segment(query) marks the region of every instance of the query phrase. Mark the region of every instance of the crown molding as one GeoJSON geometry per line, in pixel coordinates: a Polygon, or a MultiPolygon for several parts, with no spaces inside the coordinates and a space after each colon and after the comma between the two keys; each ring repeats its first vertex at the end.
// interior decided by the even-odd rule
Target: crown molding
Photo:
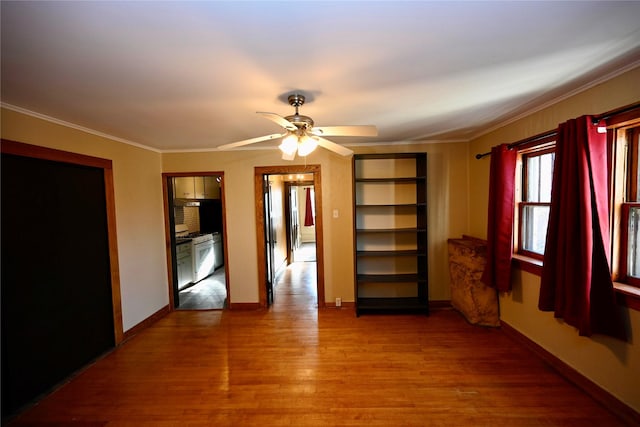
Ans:
{"type": "Polygon", "coordinates": [[[483,130],[472,136],[469,141],[476,139],[492,132],[549,107],[565,100],[625,73],[634,69],[640,66],[640,59],[635,61],[591,81],[586,84],[563,94],[513,117],[510,118],[500,123],[483,130]]]}
{"type": "Polygon", "coordinates": [[[0,107],[13,111],[56,124],[77,130],[100,137],[147,150],[158,153],[162,153],[162,151],[152,147],[115,136],[79,125],[36,112],[17,106],[3,102],[0,102],[0,107]]]}

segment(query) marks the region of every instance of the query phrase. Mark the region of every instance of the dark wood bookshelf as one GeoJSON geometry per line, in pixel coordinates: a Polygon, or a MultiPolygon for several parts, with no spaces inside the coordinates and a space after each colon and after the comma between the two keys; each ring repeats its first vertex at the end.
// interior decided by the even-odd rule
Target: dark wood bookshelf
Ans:
{"type": "Polygon", "coordinates": [[[396,154],[377,154],[355,155],[353,159],[354,234],[355,290],[356,315],[367,313],[393,313],[418,312],[428,314],[427,221],[427,153],[400,153],[396,154]]]}

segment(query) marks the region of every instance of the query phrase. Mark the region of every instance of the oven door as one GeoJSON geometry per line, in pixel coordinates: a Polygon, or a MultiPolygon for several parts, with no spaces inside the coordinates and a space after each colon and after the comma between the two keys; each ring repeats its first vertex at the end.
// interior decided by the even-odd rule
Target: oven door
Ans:
{"type": "Polygon", "coordinates": [[[207,241],[193,244],[193,254],[192,252],[194,275],[194,282],[198,282],[213,273],[214,269],[214,260],[215,262],[213,243],[212,239],[207,241]]]}

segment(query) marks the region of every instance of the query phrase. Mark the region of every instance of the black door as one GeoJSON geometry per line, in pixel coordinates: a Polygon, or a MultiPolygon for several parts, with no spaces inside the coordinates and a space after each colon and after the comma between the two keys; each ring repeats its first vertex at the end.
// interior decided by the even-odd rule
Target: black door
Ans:
{"type": "Polygon", "coordinates": [[[265,255],[266,265],[265,271],[266,275],[267,305],[271,305],[274,300],[274,282],[275,278],[274,263],[275,236],[272,219],[272,203],[271,190],[269,181],[269,177],[265,175],[263,180],[264,220],[265,246],[265,255]]]}
{"type": "Polygon", "coordinates": [[[13,155],[3,154],[1,161],[2,253],[1,257],[2,413],[3,419],[21,408],[115,345],[113,316],[104,173],[103,169],[13,155]]]}

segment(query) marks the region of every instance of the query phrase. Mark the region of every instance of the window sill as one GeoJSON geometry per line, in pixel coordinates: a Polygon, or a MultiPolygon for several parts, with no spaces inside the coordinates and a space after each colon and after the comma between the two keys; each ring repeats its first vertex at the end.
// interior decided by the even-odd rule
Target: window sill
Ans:
{"type": "MultiPolygon", "coordinates": [[[[640,288],[617,282],[613,282],[615,292],[618,304],[622,305],[635,310],[640,310],[640,288]]],[[[512,266],[535,275],[541,276],[542,272],[543,261],[529,257],[523,256],[518,254],[514,254],[512,260],[512,266]]]]}
{"type": "Polygon", "coordinates": [[[614,288],[616,292],[617,300],[619,304],[624,305],[630,308],[640,311],[640,288],[617,282],[613,282],[614,288]]]}
{"type": "Polygon", "coordinates": [[[526,271],[537,276],[541,276],[542,271],[543,261],[534,258],[521,255],[515,253],[512,258],[512,265],[521,270],[526,271]]]}

